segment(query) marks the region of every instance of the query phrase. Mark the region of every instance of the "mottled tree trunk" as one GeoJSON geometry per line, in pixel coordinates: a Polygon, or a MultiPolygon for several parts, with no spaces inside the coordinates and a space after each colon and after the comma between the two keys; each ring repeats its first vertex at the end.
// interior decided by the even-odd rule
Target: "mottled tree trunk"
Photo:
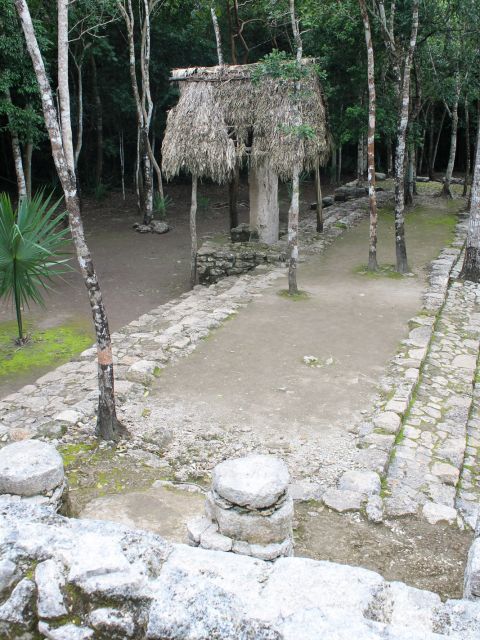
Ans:
{"type": "Polygon", "coordinates": [[[462,196],[466,197],[468,193],[468,186],[470,178],[471,152],[470,145],[471,145],[470,138],[470,119],[468,99],[469,98],[465,97],[465,142],[466,150],[464,183],[462,196]]]}
{"type": "Polygon", "coordinates": [[[192,288],[196,285],[197,279],[197,257],[198,247],[196,226],[197,204],[197,195],[198,179],[196,175],[192,175],[191,205],[190,210],[190,228],[191,250],[191,262],[190,283],[192,288]]]}
{"type": "Polygon", "coordinates": [[[300,171],[298,165],[293,169],[292,186],[292,192],[291,203],[288,215],[288,242],[290,258],[289,259],[288,282],[290,295],[298,294],[297,275],[298,249],[298,234],[299,212],[299,179],[300,171]]]}
{"type": "MultiPolygon", "coordinates": [[[[46,128],[49,136],[55,165],[64,193],[71,233],[81,271],[88,293],[97,340],[99,398],[96,434],[105,440],[119,440],[125,428],[117,421],[115,406],[113,363],[109,327],[99,284],[89,249],[86,243],[80,211],[79,199],[77,193],[72,153],[70,164],[63,145],[64,138],[68,139],[68,132],[62,137],[51,90],[38,44],[26,0],[14,0],[25,36],[27,46],[33,65],[39,87],[46,128]]],[[[68,47],[67,35],[68,31],[68,13],[59,24],[59,42],[62,48],[68,47]]],[[[62,73],[68,72],[68,67],[64,68],[62,73]]],[[[66,60],[63,52],[62,59],[66,60]]]]}
{"type": "Polygon", "coordinates": [[[464,263],[460,277],[475,282],[480,282],[480,125],[478,128],[476,149],[475,164],[471,193],[471,201],[469,222],[464,263]]]}
{"type": "Polygon", "coordinates": [[[77,106],[77,135],[74,153],[74,164],[76,175],[78,175],[78,163],[83,144],[83,55],[76,64],[77,70],[78,97],[77,106]]]}
{"type": "Polygon", "coordinates": [[[211,11],[212,23],[213,23],[216,42],[217,51],[218,63],[221,67],[224,63],[221,43],[221,38],[219,26],[218,21],[214,7],[211,7],[211,11]]]}
{"type": "Polygon", "coordinates": [[[377,209],[375,165],[375,141],[376,119],[376,101],[375,70],[374,53],[370,23],[366,4],[366,0],[359,0],[359,3],[364,27],[368,64],[368,85],[369,107],[368,132],[368,179],[370,218],[369,239],[369,250],[368,269],[374,271],[378,269],[377,260],[377,209]]]}
{"type": "Polygon", "coordinates": [[[71,121],[70,94],[68,81],[69,73],[69,54],[68,31],[68,0],[57,0],[57,11],[58,29],[57,33],[58,69],[58,92],[60,115],[61,134],[64,151],[68,167],[75,167],[71,121]]]}
{"type": "Polygon", "coordinates": [[[230,225],[230,229],[237,227],[239,223],[238,212],[238,197],[239,183],[240,173],[238,164],[236,163],[233,171],[231,180],[229,182],[229,207],[230,225]]]}
{"type": "Polygon", "coordinates": [[[410,88],[411,68],[417,39],[419,20],[419,0],[412,0],[412,21],[410,41],[404,64],[402,88],[400,94],[400,104],[397,134],[397,143],[395,159],[395,231],[396,253],[396,268],[399,273],[405,273],[409,271],[407,256],[405,236],[405,168],[406,138],[409,118],[410,88]]]}
{"type": "Polygon", "coordinates": [[[318,159],[315,166],[315,180],[316,202],[316,230],[319,234],[323,232],[323,213],[322,190],[321,186],[320,165],[318,159]]]}
{"type": "MultiPolygon", "coordinates": [[[[17,131],[14,127],[10,128],[12,152],[14,162],[17,184],[18,196],[19,200],[27,196],[27,189],[22,156],[21,147],[17,131]]],[[[7,101],[12,104],[10,91],[7,87],[5,91],[5,96],[7,101]]]]}
{"type": "Polygon", "coordinates": [[[30,140],[24,145],[23,161],[26,189],[26,194],[28,199],[31,199],[32,195],[32,166],[33,144],[30,140]]]}
{"type": "Polygon", "coordinates": [[[430,179],[434,179],[434,175],[436,163],[436,160],[438,152],[439,144],[443,127],[447,112],[447,107],[445,107],[443,111],[441,120],[437,131],[437,135],[434,146],[432,159],[431,162],[430,173],[429,175],[430,179]]]}
{"type": "MultiPolygon", "coordinates": [[[[103,115],[102,104],[98,86],[97,67],[94,55],[91,55],[90,60],[92,75],[92,86],[95,109],[95,122],[96,144],[95,184],[98,188],[102,184],[103,174],[103,115]]],[[[123,172],[122,174],[122,181],[123,179],[123,172]]]]}
{"type": "Polygon", "coordinates": [[[452,109],[452,127],[450,145],[449,159],[443,185],[442,196],[452,198],[451,188],[450,187],[455,163],[457,147],[458,127],[458,111],[461,87],[461,84],[459,74],[457,74],[456,85],[456,89],[454,101],[452,109]]]}

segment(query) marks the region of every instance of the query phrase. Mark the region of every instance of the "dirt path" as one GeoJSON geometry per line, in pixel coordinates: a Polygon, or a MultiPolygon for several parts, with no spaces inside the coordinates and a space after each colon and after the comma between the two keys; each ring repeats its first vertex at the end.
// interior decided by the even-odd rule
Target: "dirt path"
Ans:
{"type": "MultiPolygon", "coordinates": [[[[313,478],[325,485],[333,483],[341,472],[353,465],[356,451],[350,430],[372,403],[381,374],[407,330],[406,322],[418,310],[425,281],[425,267],[449,239],[452,225],[430,208],[411,215],[407,228],[410,262],[416,277],[397,279],[386,277],[369,277],[356,272],[365,260],[368,230],[367,220],[344,234],[321,256],[311,258],[299,268],[299,284],[309,295],[308,299],[294,302],[277,294],[287,283],[278,281],[223,328],[217,331],[188,358],[165,370],[150,401],[191,417],[190,432],[203,432],[208,424],[237,433],[232,452],[225,444],[224,457],[246,448],[254,451],[258,446],[286,457],[296,478],[313,478]],[[312,366],[305,363],[304,356],[317,358],[312,366]]],[[[385,265],[393,262],[391,215],[382,215],[379,228],[380,262],[385,265]]],[[[189,443],[192,460],[202,458],[201,445],[189,443]]]]}

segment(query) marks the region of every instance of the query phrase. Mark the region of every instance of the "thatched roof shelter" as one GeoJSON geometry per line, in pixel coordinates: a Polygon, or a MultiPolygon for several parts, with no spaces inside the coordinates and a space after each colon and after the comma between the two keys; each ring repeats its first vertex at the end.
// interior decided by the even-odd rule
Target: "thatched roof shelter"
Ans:
{"type": "Polygon", "coordinates": [[[168,179],[183,171],[221,183],[228,180],[236,162],[248,161],[255,167],[267,164],[282,180],[290,179],[295,165],[307,170],[313,169],[318,161],[324,165],[329,155],[329,139],[327,131],[326,110],[321,88],[313,61],[306,58],[302,63],[304,71],[300,81],[267,75],[257,76],[261,63],[246,65],[227,65],[173,70],[171,80],[179,82],[180,94],[178,103],[169,113],[162,151],[164,173],[168,179]],[[302,124],[302,136],[298,131],[298,122],[302,124]]]}

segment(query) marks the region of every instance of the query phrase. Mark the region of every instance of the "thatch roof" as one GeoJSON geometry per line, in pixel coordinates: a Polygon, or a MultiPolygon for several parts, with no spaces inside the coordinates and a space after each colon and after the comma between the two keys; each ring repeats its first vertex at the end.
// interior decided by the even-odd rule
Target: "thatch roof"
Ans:
{"type": "Polygon", "coordinates": [[[307,72],[301,79],[300,86],[292,80],[264,77],[257,81],[252,81],[252,73],[258,64],[177,69],[172,72],[172,80],[180,83],[180,97],[178,103],[169,113],[163,148],[163,169],[168,179],[183,170],[221,182],[229,178],[235,155],[240,162],[247,159],[255,166],[268,162],[281,179],[291,179],[293,165],[298,164],[304,169],[311,170],[318,159],[322,165],[328,159],[330,145],[327,130],[325,105],[320,84],[312,60],[304,60],[303,64],[307,72]],[[308,128],[307,135],[298,136],[298,122],[308,128]]]}

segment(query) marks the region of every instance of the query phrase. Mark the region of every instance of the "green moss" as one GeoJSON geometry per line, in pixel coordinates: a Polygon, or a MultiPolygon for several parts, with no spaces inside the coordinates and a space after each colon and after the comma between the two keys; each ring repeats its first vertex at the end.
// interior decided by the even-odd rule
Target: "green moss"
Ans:
{"type": "Polygon", "coordinates": [[[348,225],[342,222],[337,222],[332,225],[338,228],[343,229],[345,230],[348,229],[348,225]]]}
{"type": "Polygon", "coordinates": [[[66,468],[78,462],[81,457],[85,454],[96,450],[99,445],[95,442],[91,443],[75,443],[71,444],[63,445],[58,448],[59,452],[62,457],[64,464],[66,468]]]}
{"type": "Polygon", "coordinates": [[[303,301],[309,299],[310,295],[305,291],[299,291],[298,293],[291,295],[287,289],[283,289],[285,290],[280,290],[278,293],[279,296],[295,302],[299,301],[303,301]]]}
{"type": "Polygon", "coordinates": [[[394,265],[386,265],[380,266],[374,271],[369,270],[366,265],[360,265],[354,269],[354,273],[371,278],[376,279],[374,278],[385,277],[393,279],[401,279],[405,277],[403,274],[397,272],[394,265]]]}
{"type": "Polygon", "coordinates": [[[31,323],[26,326],[30,338],[27,344],[21,347],[15,344],[16,332],[16,322],[5,322],[0,324],[0,377],[29,372],[63,364],[92,345],[92,337],[87,327],[80,323],[66,324],[47,329],[37,329],[31,323]]]}

